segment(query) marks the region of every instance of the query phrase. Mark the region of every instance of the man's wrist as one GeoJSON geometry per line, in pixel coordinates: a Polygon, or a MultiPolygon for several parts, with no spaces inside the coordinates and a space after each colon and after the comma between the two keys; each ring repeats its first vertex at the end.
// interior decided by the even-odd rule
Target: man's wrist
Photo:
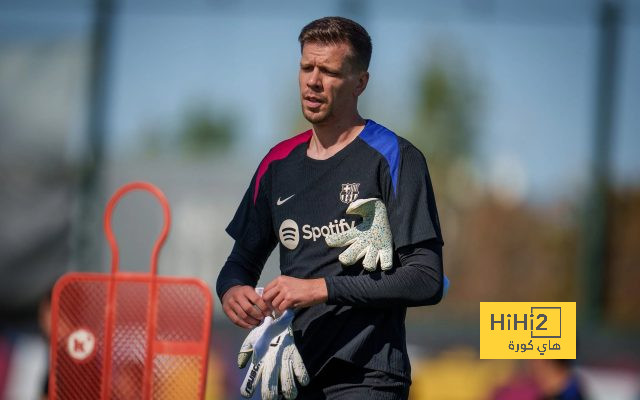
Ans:
{"type": "Polygon", "coordinates": [[[327,298],[326,303],[328,304],[335,305],[336,303],[336,297],[337,293],[336,284],[337,276],[328,276],[326,277],[322,279],[324,279],[327,290],[327,298]]]}
{"type": "Polygon", "coordinates": [[[319,278],[314,280],[314,293],[313,297],[315,301],[313,302],[318,303],[326,303],[328,299],[328,290],[325,278],[319,278]]]}

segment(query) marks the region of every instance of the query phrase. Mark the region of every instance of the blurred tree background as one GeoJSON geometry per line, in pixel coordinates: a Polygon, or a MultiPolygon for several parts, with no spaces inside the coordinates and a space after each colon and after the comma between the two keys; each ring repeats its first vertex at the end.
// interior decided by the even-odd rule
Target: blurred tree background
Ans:
{"type": "MultiPolygon", "coordinates": [[[[445,238],[445,267],[454,285],[446,304],[436,310],[437,314],[467,318],[477,315],[477,298],[486,301],[524,301],[536,297],[543,301],[574,301],[581,296],[579,284],[579,243],[582,223],[580,211],[582,206],[580,198],[564,199],[541,206],[535,206],[522,197],[518,187],[509,188],[510,180],[492,186],[486,176],[486,164],[478,152],[482,117],[485,111],[486,81],[470,72],[464,55],[449,43],[432,47],[419,81],[414,126],[407,136],[426,155],[435,190],[445,238]]],[[[632,295],[630,286],[623,283],[640,282],[640,270],[631,267],[632,261],[640,259],[630,239],[640,237],[640,230],[636,223],[621,223],[625,221],[636,221],[640,204],[636,190],[626,187],[612,187],[610,195],[613,220],[609,239],[612,246],[607,263],[607,281],[603,283],[608,294],[605,305],[608,324],[640,328],[640,296],[632,295]]],[[[431,310],[410,310],[417,314],[434,312],[431,310]]]]}
{"type": "Polygon", "coordinates": [[[523,301],[537,296],[548,301],[569,301],[577,298],[576,268],[578,223],[576,204],[554,204],[548,208],[535,209],[516,193],[511,192],[507,181],[496,187],[487,187],[486,171],[477,146],[481,133],[480,128],[484,105],[483,78],[472,76],[466,67],[467,61],[461,53],[454,52],[455,46],[440,45],[433,48],[419,81],[419,91],[414,126],[409,136],[427,157],[435,189],[445,237],[445,265],[455,287],[451,292],[451,303],[461,302],[450,307],[441,307],[440,313],[461,313],[467,318],[477,313],[477,298],[486,301],[523,301]]]}
{"type": "Polygon", "coordinates": [[[238,135],[231,114],[218,111],[211,104],[201,101],[191,103],[185,110],[178,126],[172,131],[155,123],[145,129],[142,135],[143,139],[142,150],[148,156],[154,156],[169,155],[178,152],[188,158],[196,158],[215,157],[229,150],[233,144],[233,139],[238,135]]]}

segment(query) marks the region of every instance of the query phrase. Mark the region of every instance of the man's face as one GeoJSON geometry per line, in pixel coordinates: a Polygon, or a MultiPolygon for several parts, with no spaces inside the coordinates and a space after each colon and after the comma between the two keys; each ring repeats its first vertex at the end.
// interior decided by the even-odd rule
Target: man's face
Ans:
{"type": "Polygon", "coordinates": [[[353,114],[357,114],[357,97],[364,91],[368,78],[368,73],[353,66],[351,62],[351,48],[345,43],[327,45],[318,43],[306,43],[303,47],[299,73],[299,82],[303,116],[311,123],[318,124],[339,120],[343,117],[349,117],[353,114]]]}

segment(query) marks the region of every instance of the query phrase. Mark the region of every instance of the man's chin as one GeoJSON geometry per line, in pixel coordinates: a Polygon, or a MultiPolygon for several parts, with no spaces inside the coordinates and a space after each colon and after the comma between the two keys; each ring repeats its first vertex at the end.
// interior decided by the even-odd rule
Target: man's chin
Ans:
{"type": "Polygon", "coordinates": [[[325,122],[328,118],[329,114],[327,113],[317,113],[311,112],[308,110],[304,110],[303,108],[303,115],[306,120],[313,124],[319,124],[325,122]]]}

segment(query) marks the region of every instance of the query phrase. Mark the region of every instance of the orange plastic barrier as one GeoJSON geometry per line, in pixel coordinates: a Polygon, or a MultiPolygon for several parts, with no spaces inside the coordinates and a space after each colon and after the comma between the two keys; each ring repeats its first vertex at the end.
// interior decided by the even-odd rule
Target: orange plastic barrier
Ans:
{"type": "Polygon", "coordinates": [[[60,278],[54,288],[52,299],[50,398],[64,400],[89,399],[202,399],[204,395],[211,322],[212,304],[210,289],[201,279],[157,276],[157,261],[160,250],[168,234],[170,223],[170,210],[165,196],[156,186],[145,182],[133,182],[120,188],[109,201],[104,218],[104,230],[112,252],[111,274],[89,273],[69,273],[60,278]],[[146,190],[158,199],[163,208],[164,224],[162,231],[153,248],[150,265],[150,273],[119,272],[119,251],[111,227],[111,216],[117,203],[123,195],[134,190],[146,190]]]}

